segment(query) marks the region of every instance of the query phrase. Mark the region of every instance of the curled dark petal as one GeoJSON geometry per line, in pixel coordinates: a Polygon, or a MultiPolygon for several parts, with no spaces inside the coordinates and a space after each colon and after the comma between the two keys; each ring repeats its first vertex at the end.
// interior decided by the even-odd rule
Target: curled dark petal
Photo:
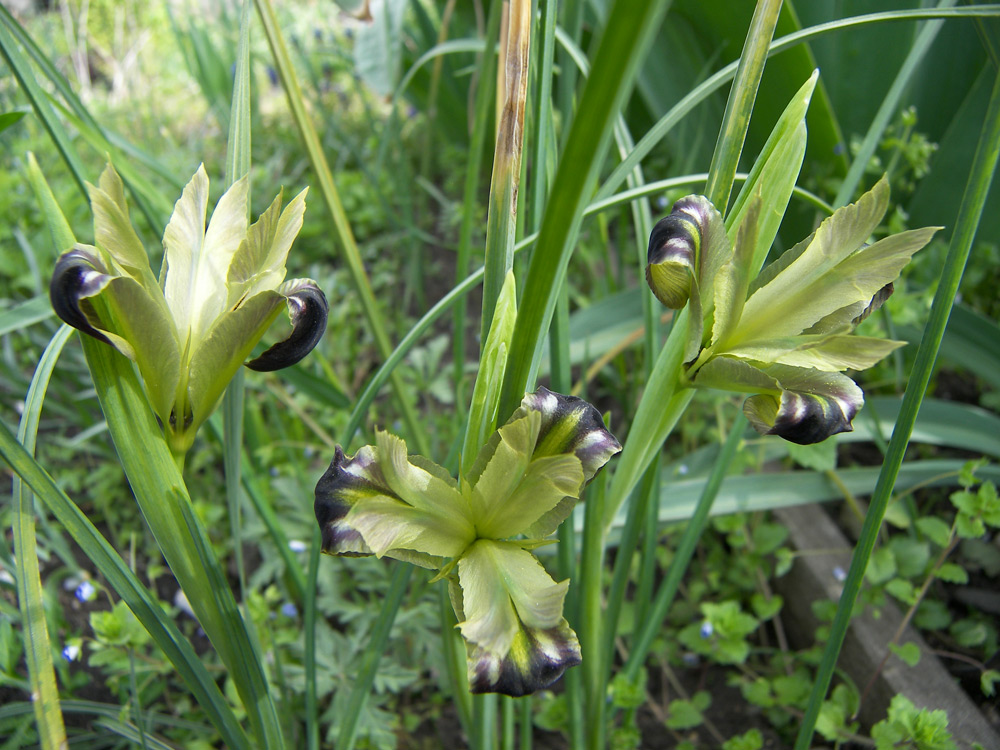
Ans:
{"type": "Polygon", "coordinates": [[[352,457],[346,456],[341,447],[337,445],[332,463],[316,485],[314,511],[322,534],[322,549],[325,553],[348,556],[359,556],[372,554],[360,533],[345,522],[345,517],[356,502],[364,497],[382,493],[380,488],[372,482],[370,472],[378,471],[373,452],[367,447],[352,457]]]}
{"type": "Polygon", "coordinates": [[[322,337],[326,329],[329,306],[324,294],[318,287],[309,283],[288,296],[287,300],[293,331],[286,339],[273,345],[258,357],[245,364],[254,371],[268,372],[278,370],[295,364],[305,357],[316,345],[322,337]]]}
{"type": "Polygon", "coordinates": [[[98,270],[100,263],[94,255],[80,248],[75,248],[60,256],[56,264],[50,284],[49,294],[52,307],[59,318],[69,325],[105,343],[110,343],[107,337],[92,325],[81,308],[81,302],[85,299],[97,295],[108,285],[112,277],[98,270]]]}
{"type": "Polygon", "coordinates": [[[520,697],[548,687],[562,676],[566,669],[581,664],[579,641],[564,619],[558,626],[548,629],[522,629],[518,634],[509,652],[502,659],[480,647],[473,647],[469,657],[469,673],[470,689],[472,693],[499,693],[515,697],[520,697]]]}
{"type": "Polygon", "coordinates": [[[672,309],[683,307],[689,297],[696,260],[696,250],[699,237],[696,224],[687,216],[682,213],[668,216],[656,224],[650,235],[645,273],[648,286],[661,303],[672,309]]]}
{"type": "Polygon", "coordinates": [[[774,435],[801,445],[806,445],[821,442],[832,435],[853,430],[852,421],[863,404],[862,397],[855,398],[783,391],[780,398],[770,395],[758,395],[747,399],[743,408],[748,419],[757,431],[766,435],[774,435]]]}
{"type": "Polygon", "coordinates": [[[888,299],[892,294],[894,290],[893,282],[889,282],[876,293],[862,312],[851,321],[852,325],[856,326],[866,319],[871,313],[879,309],[888,299]]]}
{"type": "Polygon", "coordinates": [[[542,416],[541,425],[532,458],[571,453],[581,460],[586,482],[590,481],[612,456],[621,451],[621,445],[605,426],[600,412],[588,402],[575,396],[567,396],[539,387],[535,392],[526,394],[519,409],[515,412],[510,421],[515,420],[531,410],[540,412],[542,416]]]}

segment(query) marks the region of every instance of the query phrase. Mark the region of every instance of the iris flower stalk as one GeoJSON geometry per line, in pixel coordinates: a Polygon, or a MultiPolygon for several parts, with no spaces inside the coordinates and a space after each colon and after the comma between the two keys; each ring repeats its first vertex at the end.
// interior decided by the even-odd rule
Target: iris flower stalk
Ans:
{"type": "Polygon", "coordinates": [[[845,370],[865,370],[905,343],[853,334],[855,327],[890,297],[894,282],[914,253],[928,243],[938,228],[931,227],[901,232],[867,244],[889,207],[889,185],[884,177],[855,203],[837,210],[808,237],[790,249],[754,277],[753,260],[761,200],[755,199],[740,225],[731,245],[721,214],[705,197],[692,194],[674,204],[671,214],[653,227],[648,248],[647,282],[658,299],[669,308],[691,307],[682,378],[686,386],[727,390],[749,394],[742,409],[756,431],[801,444],[812,444],[852,428],[852,421],[864,403],[863,392],[845,370]]]}
{"type": "Polygon", "coordinates": [[[325,330],[329,304],[316,283],[310,279],[284,280],[287,255],[302,225],[306,190],[298,195],[283,209],[280,194],[252,226],[248,221],[248,177],[239,180],[221,197],[206,228],[210,181],[202,165],[184,189],[164,232],[164,260],[158,277],[153,274],[147,254],[130,221],[123,183],[110,164],[96,186],[88,185],[94,218],[95,245],[78,244],[58,258],[49,291],[54,310],[64,322],[111,346],[136,363],[151,407],[158,419],[172,452],[180,461],[193,442],[196,431],[214,409],[241,364],[258,371],[278,370],[298,362],[318,343],[325,330]],[[293,328],[289,336],[250,361],[245,361],[283,308],[287,309],[293,328]]]}

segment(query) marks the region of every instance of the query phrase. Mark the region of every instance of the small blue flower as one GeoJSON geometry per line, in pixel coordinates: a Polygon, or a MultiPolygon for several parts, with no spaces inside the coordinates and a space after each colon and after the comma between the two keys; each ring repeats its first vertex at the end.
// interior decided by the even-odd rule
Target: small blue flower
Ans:
{"type": "Polygon", "coordinates": [[[833,568],[832,573],[835,580],[839,582],[843,582],[846,580],[847,574],[845,570],[839,565],[833,568]]]}
{"type": "Polygon", "coordinates": [[[714,628],[711,622],[706,620],[702,624],[699,632],[701,638],[707,640],[712,636],[714,632],[714,628]]]}
{"type": "Polygon", "coordinates": [[[285,616],[289,618],[293,618],[297,617],[298,613],[296,606],[293,603],[289,602],[282,605],[281,609],[281,613],[285,616]]]}
{"type": "Polygon", "coordinates": [[[63,658],[68,662],[73,662],[77,660],[81,653],[81,649],[79,645],[74,643],[66,645],[62,651],[63,658]]]}
{"type": "Polygon", "coordinates": [[[289,548],[292,552],[299,553],[305,552],[307,550],[307,546],[305,542],[300,540],[289,540],[288,545],[289,548]]]}
{"type": "Polygon", "coordinates": [[[96,596],[96,589],[90,581],[84,581],[76,588],[75,595],[80,602],[91,602],[96,596]]]}

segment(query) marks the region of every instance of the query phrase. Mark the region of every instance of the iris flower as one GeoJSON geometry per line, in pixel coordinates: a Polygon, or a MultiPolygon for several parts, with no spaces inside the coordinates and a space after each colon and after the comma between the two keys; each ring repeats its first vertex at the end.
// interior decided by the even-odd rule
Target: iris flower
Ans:
{"type": "Polygon", "coordinates": [[[579,642],[562,614],[569,581],[555,582],[532,553],[569,516],[585,485],[621,447],[604,425],[598,410],[579,398],[563,396],[542,388],[526,396],[508,422],[493,433],[465,474],[456,481],[443,468],[419,456],[408,456],[405,442],[389,433],[377,432],[376,442],[347,457],[340,448],[316,488],[315,512],[322,532],[323,551],[329,554],[387,556],[434,570],[448,580],[461,634],[467,642],[469,683],[473,692],[498,692],[517,697],[547,686],[580,661],[579,642]]]}
{"type": "Polygon", "coordinates": [[[743,403],[744,414],[759,433],[776,435],[800,444],[817,443],[834,434],[852,430],[852,420],[863,405],[863,392],[843,371],[869,368],[905,342],[851,335],[857,325],[891,296],[893,283],[914,253],[929,242],[937,227],[907,231],[866,244],[888,209],[889,187],[885,177],[855,203],[837,210],[810,235],[752,278],[760,199],[745,215],[732,247],[721,215],[705,197],[694,195],[681,199],[651,233],[646,274],[651,289],[663,304],[676,309],[691,304],[690,328],[684,356],[687,384],[753,394],[743,403]]]}
{"type": "Polygon", "coordinates": [[[328,304],[322,292],[310,278],[284,281],[286,257],[303,221],[305,191],[296,196],[282,212],[280,194],[253,225],[248,226],[248,180],[240,179],[221,198],[206,229],[209,183],[204,167],[200,167],[177,202],[163,236],[164,261],[158,278],[153,274],[147,254],[130,221],[122,180],[109,164],[96,186],[88,185],[94,218],[95,246],[78,244],[58,259],[50,287],[52,305],[62,321],[112,346],[137,364],[150,403],[175,454],[185,454],[199,426],[214,410],[230,380],[242,364],[259,371],[277,370],[301,360],[316,344],[325,332],[328,304]],[[294,327],[289,336],[249,362],[244,361],[284,307],[294,327]]]}

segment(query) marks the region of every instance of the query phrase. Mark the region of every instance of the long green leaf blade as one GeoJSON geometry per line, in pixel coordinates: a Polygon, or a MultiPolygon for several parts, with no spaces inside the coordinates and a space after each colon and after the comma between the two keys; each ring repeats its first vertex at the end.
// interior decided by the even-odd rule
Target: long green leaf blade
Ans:
{"type": "Polygon", "coordinates": [[[510,366],[505,377],[500,414],[512,413],[536,372],[545,333],[553,314],[560,287],[580,226],[584,210],[592,193],[611,135],[614,120],[632,87],[638,67],[670,3],[665,0],[618,0],[610,13],[616,21],[605,26],[566,144],[552,187],[536,250],[531,259],[512,345],[510,366]]]}
{"type": "MultiPolygon", "coordinates": [[[[46,750],[57,750],[66,746],[66,736],[52,660],[52,651],[43,604],[43,597],[36,543],[32,493],[23,484],[19,477],[15,477],[11,487],[14,507],[14,522],[13,526],[17,580],[18,601],[22,618],[26,658],[31,686],[35,716],[42,747],[46,750]]],[[[30,385],[18,432],[18,439],[29,455],[34,453],[42,406],[53,369],[64,346],[73,330],[64,324],[57,332],[43,353],[30,385]]]]}
{"type": "Polygon", "coordinates": [[[1000,153],[1000,74],[995,81],[987,114],[939,284],[933,301],[929,320],[924,332],[908,382],[899,418],[896,423],[855,551],[808,705],[797,736],[795,750],[805,750],[809,747],[821,706],[830,684],[837,659],[862,582],[923,397],[932,374],[940,345],[971,248],[1000,153]]]}

